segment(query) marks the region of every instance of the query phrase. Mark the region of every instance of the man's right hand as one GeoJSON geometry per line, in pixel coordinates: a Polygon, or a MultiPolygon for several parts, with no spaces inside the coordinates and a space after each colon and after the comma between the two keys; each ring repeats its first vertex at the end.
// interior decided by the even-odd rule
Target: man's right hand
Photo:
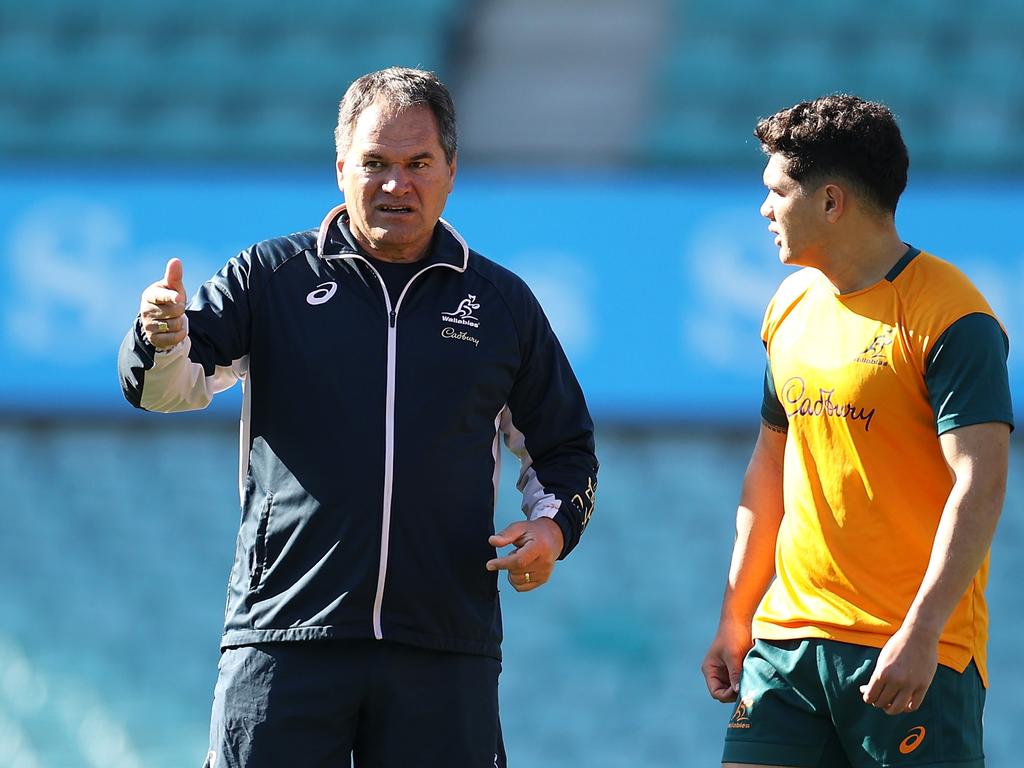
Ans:
{"type": "Polygon", "coordinates": [[[187,298],[183,282],[183,267],[180,259],[173,258],[168,261],[163,279],[152,284],[144,290],[141,298],[140,313],[142,328],[148,341],[158,350],[168,349],[183,341],[187,334],[186,318],[184,316],[187,298]]]}
{"type": "Polygon", "coordinates": [[[709,648],[702,663],[701,668],[710,695],[718,701],[726,703],[735,701],[738,695],[740,675],[745,655],[752,645],[749,622],[742,624],[721,624],[716,635],[709,648]]]}

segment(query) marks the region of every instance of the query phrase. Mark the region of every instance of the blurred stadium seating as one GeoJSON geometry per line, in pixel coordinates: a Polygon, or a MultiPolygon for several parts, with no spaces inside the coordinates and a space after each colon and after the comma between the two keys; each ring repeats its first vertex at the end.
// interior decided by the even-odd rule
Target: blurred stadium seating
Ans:
{"type": "Polygon", "coordinates": [[[604,165],[637,161],[653,166],[736,166],[750,161],[752,118],[805,98],[843,89],[886,102],[899,114],[917,168],[1007,170],[1024,168],[1024,146],[1016,130],[1024,117],[1024,5],[1017,0],[986,0],[968,5],[950,0],[916,0],[821,3],[793,0],[768,6],[749,0],[648,0],[553,4],[528,0],[476,3],[459,0],[389,0],[383,3],[323,2],[111,0],[83,4],[58,0],[0,4],[0,149],[6,158],[80,158],[125,160],[311,162],[322,158],[332,139],[325,125],[347,83],[363,72],[393,64],[433,67],[456,87],[464,128],[466,156],[478,162],[604,165]]]}
{"type": "MultiPolygon", "coordinates": [[[[153,416],[134,426],[8,424],[0,427],[0,472],[5,492],[0,554],[0,582],[5,589],[0,627],[0,764],[8,768],[176,768],[201,765],[213,687],[225,586],[237,528],[235,428],[225,423],[186,423],[182,417],[153,416]]],[[[752,434],[633,431],[619,428],[601,430],[602,477],[598,508],[582,546],[557,568],[551,587],[523,596],[503,587],[506,640],[501,692],[503,723],[513,765],[535,768],[660,768],[716,765],[726,711],[708,698],[697,668],[715,623],[731,543],[733,507],[751,444],[752,434]]],[[[1015,478],[994,550],[989,594],[994,625],[987,738],[991,768],[1013,768],[1013,722],[1024,714],[1016,689],[1020,616],[1015,562],[1024,534],[1024,482],[1015,478]]],[[[498,524],[518,517],[513,464],[506,456],[498,524]]]]}
{"type": "Polygon", "coordinates": [[[969,6],[949,0],[917,0],[820,3],[796,0],[766,5],[748,0],[673,0],[670,17],[674,33],[657,77],[658,92],[649,124],[648,162],[687,165],[734,165],[750,158],[737,148],[757,146],[751,136],[753,115],[768,115],[783,106],[827,93],[845,91],[887,103],[899,116],[915,168],[1005,171],[1024,167],[1024,150],[1017,127],[1024,116],[1024,46],[1024,4],[1010,0],[987,0],[969,6]]]}
{"type": "Polygon", "coordinates": [[[5,2],[0,7],[0,151],[7,158],[154,160],[181,162],[260,160],[279,163],[323,158],[333,144],[330,119],[346,86],[362,73],[394,64],[429,67],[445,74],[449,69],[447,45],[463,5],[459,0],[387,0],[370,4],[353,0],[329,3],[300,0],[283,4],[266,0],[217,2],[154,0],[103,0],[86,4],[52,0],[29,3],[5,2]]]}

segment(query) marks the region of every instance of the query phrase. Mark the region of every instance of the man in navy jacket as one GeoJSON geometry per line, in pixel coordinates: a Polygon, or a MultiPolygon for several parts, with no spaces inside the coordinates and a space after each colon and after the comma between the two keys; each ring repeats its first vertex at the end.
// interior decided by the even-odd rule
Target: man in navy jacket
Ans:
{"type": "Polygon", "coordinates": [[[346,199],[313,230],[259,243],[232,259],[186,303],[180,260],[170,260],[163,278],[143,291],[140,313],[120,349],[119,368],[125,397],[136,407],[165,412],[204,408],[214,395],[240,380],[244,390],[240,471],[242,517],[228,592],[220,669],[214,700],[208,766],[339,766],[343,765],[489,768],[506,764],[496,706],[501,634],[496,570],[505,570],[514,589],[527,592],[547,582],[557,561],[574,548],[593,511],[597,469],[592,422],[578,383],[537,301],[521,279],[473,251],[441,215],[456,174],[456,127],[450,94],[431,72],[393,67],[358,79],[341,102],[336,138],[338,183],[346,199]],[[501,435],[523,464],[519,484],[526,520],[493,532],[501,435]],[[509,545],[515,550],[501,558],[494,549],[509,545]]]}

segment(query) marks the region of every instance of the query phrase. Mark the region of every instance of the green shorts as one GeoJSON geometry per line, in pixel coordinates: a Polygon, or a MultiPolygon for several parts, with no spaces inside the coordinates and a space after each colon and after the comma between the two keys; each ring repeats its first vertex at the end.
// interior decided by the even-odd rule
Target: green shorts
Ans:
{"type": "Polygon", "coordinates": [[[821,639],[781,641],[757,641],[744,660],[737,704],[727,728],[723,762],[788,766],[795,768],[878,768],[894,766],[927,766],[931,768],[984,768],[982,725],[985,690],[973,660],[962,674],[941,664],[919,710],[892,716],[864,703],[859,688],[870,680],[880,649],[821,639]]]}

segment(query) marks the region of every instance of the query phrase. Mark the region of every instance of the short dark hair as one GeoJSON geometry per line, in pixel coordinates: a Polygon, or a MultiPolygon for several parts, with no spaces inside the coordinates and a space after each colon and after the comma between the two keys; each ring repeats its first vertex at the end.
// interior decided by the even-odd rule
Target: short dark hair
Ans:
{"type": "Polygon", "coordinates": [[[766,154],[781,154],[787,161],[786,173],[799,183],[813,186],[829,175],[840,175],[856,185],[869,200],[886,211],[894,213],[900,196],[906,187],[909,162],[908,153],[893,113],[885,105],[846,94],[835,94],[800,103],[759,121],[754,132],[766,154]]]}
{"type": "Polygon", "coordinates": [[[340,158],[348,151],[355,125],[361,113],[368,107],[378,101],[398,111],[417,106],[428,106],[434,114],[438,128],[439,140],[448,164],[454,160],[457,150],[457,132],[454,105],[449,91],[433,72],[418,69],[399,67],[391,67],[364,75],[350,85],[340,103],[338,122],[335,131],[336,150],[340,158]]]}

